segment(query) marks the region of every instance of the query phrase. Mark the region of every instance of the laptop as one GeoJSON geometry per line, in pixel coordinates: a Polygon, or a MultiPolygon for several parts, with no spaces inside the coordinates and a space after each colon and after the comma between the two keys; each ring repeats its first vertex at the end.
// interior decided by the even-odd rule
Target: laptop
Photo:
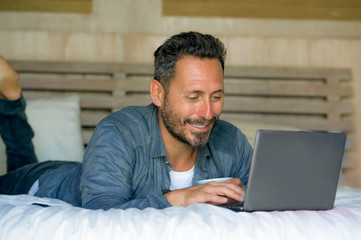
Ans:
{"type": "Polygon", "coordinates": [[[222,206],[237,211],[263,211],[286,210],[327,210],[333,208],[342,162],[346,138],[346,134],[342,133],[312,132],[300,131],[257,130],[254,148],[246,192],[244,202],[239,204],[231,204],[222,206]]]}

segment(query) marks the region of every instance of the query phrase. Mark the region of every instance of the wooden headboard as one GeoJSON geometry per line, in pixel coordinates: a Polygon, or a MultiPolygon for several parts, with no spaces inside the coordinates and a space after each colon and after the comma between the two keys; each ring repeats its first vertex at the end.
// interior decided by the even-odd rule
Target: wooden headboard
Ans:
{"type": "MultiPolygon", "coordinates": [[[[350,69],[298,68],[226,66],[225,75],[225,89],[226,93],[223,113],[221,118],[232,122],[241,121],[246,121],[281,124],[308,130],[344,132],[348,134],[347,153],[352,150],[353,135],[352,76],[350,69]]],[[[153,66],[148,64],[105,63],[62,62],[8,61],[19,73],[24,95],[27,99],[71,95],[80,96],[81,116],[84,144],[88,142],[95,126],[101,119],[111,112],[129,105],[145,105],[150,103],[149,86],[153,76],[153,66]]],[[[353,167],[353,161],[349,154],[345,154],[344,168],[353,167]]]]}

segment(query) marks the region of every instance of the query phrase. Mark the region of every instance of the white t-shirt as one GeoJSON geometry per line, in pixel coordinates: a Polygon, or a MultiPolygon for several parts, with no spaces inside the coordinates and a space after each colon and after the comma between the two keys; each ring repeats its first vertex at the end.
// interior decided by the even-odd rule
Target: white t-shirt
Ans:
{"type": "Polygon", "coordinates": [[[194,173],[194,165],[190,170],[183,172],[178,172],[171,170],[170,173],[170,177],[171,181],[170,190],[172,191],[174,190],[186,188],[192,186],[192,181],[194,173]]]}

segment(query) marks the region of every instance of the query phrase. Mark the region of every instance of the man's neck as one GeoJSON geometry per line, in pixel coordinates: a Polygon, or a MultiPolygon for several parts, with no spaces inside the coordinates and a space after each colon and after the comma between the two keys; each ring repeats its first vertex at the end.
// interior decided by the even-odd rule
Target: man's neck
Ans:
{"type": "MultiPolygon", "coordinates": [[[[197,149],[193,148],[189,146],[183,146],[183,148],[180,146],[168,146],[170,145],[165,143],[166,153],[167,151],[168,160],[173,166],[173,171],[181,172],[189,170],[194,166],[196,158],[197,153],[197,149]]],[[[181,143],[177,145],[185,145],[187,144],[181,143]]]]}

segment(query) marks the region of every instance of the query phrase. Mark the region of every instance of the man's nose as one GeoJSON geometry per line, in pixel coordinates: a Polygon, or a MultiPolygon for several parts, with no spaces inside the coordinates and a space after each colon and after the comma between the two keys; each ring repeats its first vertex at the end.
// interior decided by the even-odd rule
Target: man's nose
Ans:
{"type": "Polygon", "coordinates": [[[213,119],[211,118],[213,117],[212,110],[212,103],[208,100],[203,100],[198,110],[198,116],[202,117],[207,120],[213,119]]]}

